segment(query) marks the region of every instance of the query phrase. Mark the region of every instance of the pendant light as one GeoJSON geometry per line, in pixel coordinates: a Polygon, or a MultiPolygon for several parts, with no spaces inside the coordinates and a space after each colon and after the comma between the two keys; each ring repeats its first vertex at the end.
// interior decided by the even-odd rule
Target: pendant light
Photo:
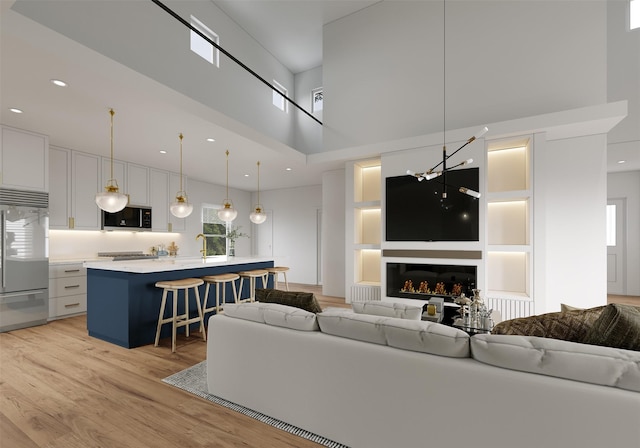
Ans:
{"type": "Polygon", "coordinates": [[[250,215],[250,219],[253,223],[258,224],[264,223],[266,221],[267,217],[263,210],[263,207],[260,202],[260,161],[257,162],[258,172],[258,183],[257,198],[258,200],[253,212],[250,215]]]}
{"type": "Polygon", "coordinates": [[[228,167],[229,165],[228,160],[229,156],[229,152],[227,149],[226,154],[226,197],[223,202],[223,208],[218,210],[218,215],[219,219],[225,222],[232,222],[236,217],[238,212],[234,209],[232,201],[229,199],[228,188],[228,167]]]}
{"type": "MultiPolygon", "coordinates": [[[[474,159],[470,158],[462,161],[453,166],[447,166],[448,159],[453,156],[465,147],[488,132],[488,128],[486,126],[481,129],[461,146],[451,154],[447,154],[446,139],[446,41],[446,0],[443,0],[443,96],[443,143],[442,160],[426,172],[417,172],[410,170],[405,171],[408,175],[416,177],[419,182],[425,180],[429,181],[438,177],[442,176],[442,183],[443,187],[442,194],[442,201],[444,207],[444,202],[447,198],[447,189],[448,185],[446,179],[448,172],[462,166],[472,163],[474,159]],[[440,170],[436,169],[442,166],[440,170]]],[[[462,186],[457,189],[457,191],[477,199],[481,198],[481,193],[466,187],[462,186]]]]}
{"type": "Polygon", "coordinates": [[[170,210],[172,215],[179,218],[184,218],[188,216],[192,213],[193,208],[192,204],[188,202],[188,197],[186,191],[183,190],[183,156],[182,158],[183,150],[182,144],[183,138],[183,134],[181,133],[179,134],[180,144],[180,191],[177,191],[175,201],[170,204],[170,210]]]}
{"type": "Polygon", "coordinates": [[[114,213],[123,209],[128,204],[128,196],[119,192],[119,189],[117,181],[113,175],[113,117],[115,113],[113,109],[110,109],[111,123],[111,149],[110,172],[110,178],[105,187],[105,191],[97,193],[95,199],[96,203],[100,209],[110,213],[114,213]]]}

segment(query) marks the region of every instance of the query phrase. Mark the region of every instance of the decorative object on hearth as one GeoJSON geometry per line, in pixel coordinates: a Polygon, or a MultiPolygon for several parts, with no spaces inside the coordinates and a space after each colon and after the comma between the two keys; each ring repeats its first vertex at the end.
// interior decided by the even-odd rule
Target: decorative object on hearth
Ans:
{"type": "Polygon", "coordinates": [[[170,204],[170,208],[171,214],[179,218],[184,218],[190,215],[193,209],[193,205],[188,201],[188,197],[186,192],[183,188],[183,147],[182,143],[183,139],[183,134],[181,133],[179,134],[180,146],[180,191],[177,191],[175,201],[170,204]]]}
{"type": "Polygon", "coordinates": [[[218,215],[219,219],[225,222],[232,222],[236,217],[238,212],[234,208],[231,199],[229,199],[228,188],[228,180],[229,152],[227,149],[226,154],[226,197],[223,202],[223,208],[218,210],[218,215]]]}
{"type": "Polygon", "coordinates": [[[257,191],[257,203],[255,207],[254,206],[254,210],[250,215],[250,219],[253,223],[258,224],[264,223],[268,217],[264,212],[263,207],[260,202],[260,161],[257,162],[258,171],[257,186],[258,186],[257,191]]]}
{"type": "MultiPolygon", "coordinates": [[[[447,154],[446,141],[446,45],[446,1],[443,0],[443,145],[442,160],[426,172],[415,172],[411,170],[407,170],[406,174],[416,177],[419,181],[426,180],[428,181],[436,178],[442,176],[442,194],[441,199],[443,206],[447,196],[447,187],[449,186],[446,181],[447,172],[459,167],[472,163],[473,159],[469,158],[453,166],[447,166],[447,161],[466,146],[482,136],[488,131],[488,127],[484,127],[451,154],[447,154]],[[436,170],[441,166],[441,170],[436,170]]],[[[462,186],[457,191],[473,197],[477,199],[481,197],[480,193],[469,188],[462,186]]]]}
{"type": "Polygon", "coordinates": [[[113,133],[113,118],[115,113],[113,109],[108,110],[111,118],[110,137],[111,142],[110,149],[111,154],[110,163],[110,177],[105,187],[105,191],[97,193],[95,197],[95,201],[99,208],[109,213],[114,213],[122,210],[127,204],[129,199],[127,195],[120,193],[117,181],[114,177],[113,172],[113,146],[114,140],[113,133]]]}

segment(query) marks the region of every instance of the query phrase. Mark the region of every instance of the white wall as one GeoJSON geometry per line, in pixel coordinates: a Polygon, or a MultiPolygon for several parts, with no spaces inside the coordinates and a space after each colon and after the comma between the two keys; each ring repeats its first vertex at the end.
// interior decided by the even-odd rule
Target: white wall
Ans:
{"type": "MultiPolygon", "coordinates": [[[[452,129],[604,103],[607,99],[606,2],[494,1],[454,1],[446,5],[446,98],[447,128],[452,129]]],[[[377,3],[359,12],[325,25],[323,44],[323,78],[326,97],[324,117],[324,148],[330,150],[392,140],[442,131],[443,125],[443,27],[441,2],[394,1],[377,3]]]]}
{"type": "Polygon", "coordinates": [[[323,174],[322,193],[322,251],[323,295],[338,297],[345,297],[345,174],[345,169],[326,172],[323,174]]]}
{"type": "Polygon", "coordinates": [[[627,30],[628,1],[609,0],[607,11],[607,97],[610,102],[624,99],[628,101],[629,115],[608,134],[608,146],[630,154],[640,152],[640,55],[640,28],[632,31],[627,30]]]}
{"type": "Polygon", "coordinates": [[[318,284],[318,213],[322,208],[322,186],[313,186],[274,190],[261,192],[261,201],[266,210],[272,213],[273,224],[273,253],[275,264],[290,267],[287,277],[290,282],[308,284],[318,284]]]}
{"type": "MultiPolygon", "coordinates": [[[[293,147],[294,140],[294,113],[285,114],[272,105],[272,90],[223,54],[220,58],[220,67],[216,68],[189,50],[190,30],[150,1],[99,1],[73,2],[18,2],[13,5],[14,10],[132,69],[225,115],[229,126],[236,121],[293,147]]],[[[222,47],[270,83],[275,79],[293,94],[294,90],[294,76],[256,41],[218,8],[213,1],[164,0],[164,3],[181,17],[188,20],[192,14],[219,35],[222,47]]]]}
{"type": "MultiPolygon", "coordinates": [[[[302,112],[295,109],[296,119],[295,148],[299,151],[308,154],[320,152],[323,150],[322,125],[312,119],[302,112]]],[[[318,67],[307,71],[299,73],[295,75],[295,100],[302,108],[311,113],[312,105],[312,90],[322,86],[322,67],[318,67]]],[[[316,118],[322,122],[323,118],[323,111],[319,111],[311,114],[316,118]]]]}
{"type": "Polygon", "coordinates": [[[607,196],[611,199],[616,199],[621,198],[626,199],[627,217],[625,224],[627,241],[626,248],[626,281],[625,290],[627,295],[640,295],[640,171],[630,171],[632,172],[610,173],[607,178],[607,196]]]}
{"type": "Polygon", "coordinates": [[[551,141],[542,144],[537,140],[534,150],[534,256],[536,266],[534,291],[536,302],[536,313],[559,311],[561,303],[587,308],[607,304],[606,223],[605,219],[607,182],[606,165],[606,134],[551,141]]]}

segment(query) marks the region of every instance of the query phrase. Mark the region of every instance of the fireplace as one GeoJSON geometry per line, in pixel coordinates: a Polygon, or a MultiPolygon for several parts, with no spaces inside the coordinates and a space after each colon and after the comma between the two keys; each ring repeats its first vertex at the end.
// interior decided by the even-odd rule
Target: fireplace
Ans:
{"type": "Polygon", "coordinates": [[[453,298],[463,293],[470,297],[474,295],[472,291],[476,286],[476,280],[477,266],[431,264],[402,263],[387,263],[387,288],[386,292],[388,297],[394,297],[427,300],[431,297],[443,297],[446,302],[452,302],[453,298]]]}

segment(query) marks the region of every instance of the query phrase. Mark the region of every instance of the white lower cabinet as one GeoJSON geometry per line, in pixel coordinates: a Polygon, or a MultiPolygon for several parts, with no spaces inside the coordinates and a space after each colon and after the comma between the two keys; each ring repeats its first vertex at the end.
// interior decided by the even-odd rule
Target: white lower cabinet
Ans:
{"type": "Polygon", "coordinates": [[[49,319],[55,319],[86,312],[87,308],[87,277],[86,270],[81,263],[66,263],[62,264],[50,264],[49,271],[49,319]]]}

